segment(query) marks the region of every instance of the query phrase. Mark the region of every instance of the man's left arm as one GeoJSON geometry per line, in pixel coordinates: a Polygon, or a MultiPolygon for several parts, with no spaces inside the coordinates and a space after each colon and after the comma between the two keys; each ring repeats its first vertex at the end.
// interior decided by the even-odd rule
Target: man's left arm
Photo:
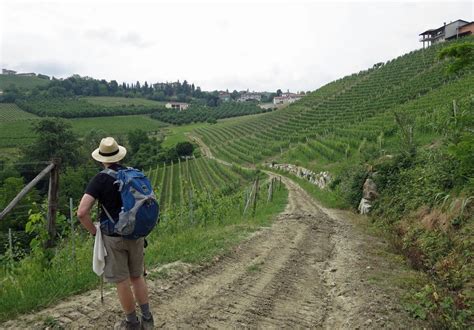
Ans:
{"type": "Polygon", "coordinates": [[[78,208],[77,215],[81,223],[85,228],[88,231],[93,235],[97,234],[96,233],[96,228],[93,223],[92,220],[91,215],[91,211],[96,199],[92,196],[86,193],[87,194],[84,194],[81,200],[78,208]]]}

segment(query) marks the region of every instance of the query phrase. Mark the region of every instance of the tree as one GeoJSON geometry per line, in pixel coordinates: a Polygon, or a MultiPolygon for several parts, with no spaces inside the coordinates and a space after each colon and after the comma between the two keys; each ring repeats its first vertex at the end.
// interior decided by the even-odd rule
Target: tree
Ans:
{"type": "Polygon", "coordinates": [[[80,144],[77,137],[73,132],[70,124],[59,118],[48,118],[39,121],[32,126],[33,132],[35,132],[37,136],[35,141],[30,145],[23,149],[23,159],[30,162],[41,161],[48,161],[54,158],[60,159],[61,164],[76,166],[80,158],[80,144]]]}
{"type": "Polygon", "coordinates": [[[176,148],[177,155],[181,157],[184,156],[190,156],[192,155],[194,150],[194,146],[192,143],[188,142],[181,142],[177,144],[175,148],[176,148]]]}
{"type": "Polygon", "coordinates": [[[128,144],[129,144],[131,153],[133,154],[137,153],[140,148],[141,145],[150,142],[148,135],[146,132],[140,129],[136,129],[128,132],[127,136],[128,144]]]}
{"type": "Polygon", "coordinates": [[[467,69],[474,67],[474,42],[469,41],[459,44],[455,44],[451,46],[445,48],[441,50],[438,54],[439,59],[444,59],[448,58],[452,59],[452,60],[448,67],[448,72],[452,73],[456,73],[462,70],[467,69]]]}
{"type": "Polygon", "coordinates": [[[115,94],[118,90],[118,84],[116,80],[111,80],[109,86],[109,90],[112,95],[116,95],[115,94]]]}
{"type": "Polygon", "coordinates": [[[276,96],[279,97],[283,96],[282,95],[282,90],[280,89],[279,88],[276,92],[276,96]]]}
{"type": "Polygon", "coordinates": [[[237,90],[235,90],[231,93],[231,97],[233,100],[237,100],[239,98],[240,94],[237,90]]]}

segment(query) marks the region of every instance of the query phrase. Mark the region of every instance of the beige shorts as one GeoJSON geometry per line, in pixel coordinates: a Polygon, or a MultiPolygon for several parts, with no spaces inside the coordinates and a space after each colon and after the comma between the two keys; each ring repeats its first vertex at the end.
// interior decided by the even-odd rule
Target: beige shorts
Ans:
{"type": "Polygon", "coordinates": [[[105,262],[104,277],[107,282],[118,283],[131,277],[139,277],[143,275],[144,269],[144,238],[140,238],[136,240],[130,240],[119,237],[114,237],[103,235],[104,245],[108,255],[105,258],[105,262]]]}

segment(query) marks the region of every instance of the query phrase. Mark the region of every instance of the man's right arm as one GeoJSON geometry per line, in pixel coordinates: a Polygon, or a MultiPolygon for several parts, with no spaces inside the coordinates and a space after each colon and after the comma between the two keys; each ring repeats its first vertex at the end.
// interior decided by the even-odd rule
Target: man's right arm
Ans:
{"type": "Polygon", "coordinates": [[[77,215],[81,223],[92,235],[96,235],[96,228],[93,223],[92,221],[91,214],[91,210],[95,202],[95,198],[92,196],[86,193],[87,194],[84,194],[82,198],[78,208],[77,215]]]}

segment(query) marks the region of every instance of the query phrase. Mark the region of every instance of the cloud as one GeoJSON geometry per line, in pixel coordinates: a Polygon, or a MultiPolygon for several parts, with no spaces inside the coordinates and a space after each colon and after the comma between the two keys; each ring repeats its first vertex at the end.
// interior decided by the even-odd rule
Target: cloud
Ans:
{"type": "Polygon", "coordinates": [[[102,79],[132,82],[139,80],[148,82],[186,80],[200,86],[205,90],[224,89],[277,90],[313,90],[330,81],[372,66],[376,62],[386,61],[421,47],[417,37],[419,32],[458,18],[472,20],[473,2],[431,3],[378,2],[372,1],[339,2],[300,0],[258,0],[226,1],[144,0],[138,5],[132,1],[95,0],[92,6],[84,4],[93,0],[73,1],[60,1],[0,0],[0,65],[22,72],[33,71],[63,77],[76,73],[102,79]]]}
{"type": "Polygon", "coordinates": [[[85,31],[83,35],[88,39],[92,39],[99,40],[106,43],[113,44],[114,46],[119,45],[127,44],[139,48],[146,48],[153,45],[154,43],[149,41],[145,41],[141,36],[141,35],[133,31],[124,33],[120,33],[110,28],[99,28],[95,29],[89,29],[85,31]]]}
{"type": "Polygon", "coordinates": [[[144,41],[138,33],[134,32],[129,32],[124,35],[120,36],[119,40],[122,42],[127,43],[139,48],[145,48],[150,46],[154,44],[151,42],[144,41]]]}
{"type": "Polygon", "coordinates": [[[12,68],[22,71],[20,72],[30,72],[43,73],[51,76],[60,77],[64,77],[69,76],[77,72],[81,72],[83,70],[83,66],[79,64],[70,62],[64,62],[56,60],[46,61],[40,61],[20,62],[12,68]]]}

